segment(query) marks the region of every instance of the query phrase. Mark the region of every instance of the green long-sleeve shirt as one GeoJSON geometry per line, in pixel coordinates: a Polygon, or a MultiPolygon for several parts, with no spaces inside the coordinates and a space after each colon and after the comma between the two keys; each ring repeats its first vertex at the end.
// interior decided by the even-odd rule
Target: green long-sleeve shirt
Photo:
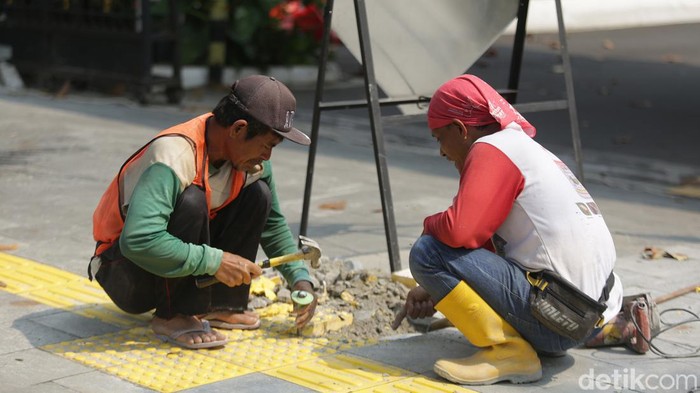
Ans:
{"type": "MultiPolygon", "coordinates": [[[[167,232],[168,221],[180,194],[180,181],[173,170],[165,164],[156,162],[148,167],[140,177],[131,196],[123,230],[119,242],[120,248],[124,256],[151,273],[165,277],[179,277],[191,275],[215,274],[221,263],[223,251],[209,246],[183,242],[167,232]]],[[[266,256],[273,257],[296,252],[298,248],[284,216],[281,211],[273,177],[271,164],[267,161],[263,163],[263,173],[259,181],[264,181],[269,186],[272,195],[271,210],[261,237],[261,244],[266,256]]],[[[295,261],[275,267],[291,286],[302,280],[311,281],[307,268],[302,261],[295,261]]]]}

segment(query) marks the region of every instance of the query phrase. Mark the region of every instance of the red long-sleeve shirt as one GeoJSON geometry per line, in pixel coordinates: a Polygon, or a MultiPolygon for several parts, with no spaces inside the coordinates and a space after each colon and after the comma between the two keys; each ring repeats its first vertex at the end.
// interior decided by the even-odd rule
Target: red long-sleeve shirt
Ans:
{"type": "Polygon", "coordinates": [[[517,166],[501,151],[488,143],[475,143],[469,152],[460,178],[460,186],[451,206],[447,210],[428,217],[424,220],[424,233],[432,236],[444,244],[456,248],[462,247],[470,249],[482,247],[492,249],[490,239],[505,220],[511,210],[514,202],[524,187],[524,178],[517,166]]]}

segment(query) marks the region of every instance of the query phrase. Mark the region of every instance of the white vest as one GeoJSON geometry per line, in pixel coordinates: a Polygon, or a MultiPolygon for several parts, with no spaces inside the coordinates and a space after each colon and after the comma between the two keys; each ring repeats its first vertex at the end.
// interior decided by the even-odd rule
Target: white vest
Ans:
{"type": "MultiPolygon", "coordinates": [[[[517,167],[524,178],[524,186],[505,222],[498,228],[496,235],[505,241],[503,248],[506,258],[518,264],[528,271],[553,270],[572,283],[593,299],[598,300],[615,263],[616,255],[612,237],[598,207],[584,187],[564,163],[522,131],[512,122],[506,129],[481,138],[475,143],[488,143],[503,152],[517,167]]],[[[615,283],[607,302],[608,308],[603,315],[606,321],[615,316],[621,308],[623,291],[620,279],[616,275],[615,283]]]]}

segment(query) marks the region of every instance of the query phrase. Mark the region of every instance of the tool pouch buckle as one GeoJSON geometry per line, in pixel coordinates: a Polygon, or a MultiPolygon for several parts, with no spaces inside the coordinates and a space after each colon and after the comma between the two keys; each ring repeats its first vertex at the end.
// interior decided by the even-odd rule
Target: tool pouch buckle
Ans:
{"type": "MultiPolygon", "coordinates": [[[[606,297],[601,301],[595,301],[572,284],[554,272],[545,270],[537,273],[527,272],[527,278],[532,286],[529,301],[532,315],[542,324],[557,334],[570,338],[576,341],[581,341],[590,335],[594,328],[602,326],[603,322],[603,312],[608,308],[605,304],[606,297]]],[[[612,286],[610,278],[603,294],[607,294],[612,286]]]]}

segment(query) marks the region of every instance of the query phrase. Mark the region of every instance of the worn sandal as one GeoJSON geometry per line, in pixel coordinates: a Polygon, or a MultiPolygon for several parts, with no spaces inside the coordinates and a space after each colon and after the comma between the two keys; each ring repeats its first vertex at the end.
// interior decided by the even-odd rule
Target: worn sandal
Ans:
{"type": "Polygon", "coordinates": [[[257,315],[252,313],[245,312],[238,315],[252,316],[257,317],[254,323],[250,324],[244,323],[233,323],[221,320],[214,318],[208,318],[211,326],[223,329],[232,330],[253,330],[258,329],[261,325],[260,319],[257,315]]]}
{"type": "Polygon", "coordinates": [[[216,341],[197,343],[187,343],[176,339],[186,334],[195,333],[210,333],[212,330],[209,321],[205,320],[201,320],[202,328],[194,328],[178,330],[168,335],[164,334],[156,334],[156,337],[160,339],[164,342],[168,342],[181,347],[189,349],[199,349],[216,347],[225,345],[229,340],[226,338],[216,341]]]}

